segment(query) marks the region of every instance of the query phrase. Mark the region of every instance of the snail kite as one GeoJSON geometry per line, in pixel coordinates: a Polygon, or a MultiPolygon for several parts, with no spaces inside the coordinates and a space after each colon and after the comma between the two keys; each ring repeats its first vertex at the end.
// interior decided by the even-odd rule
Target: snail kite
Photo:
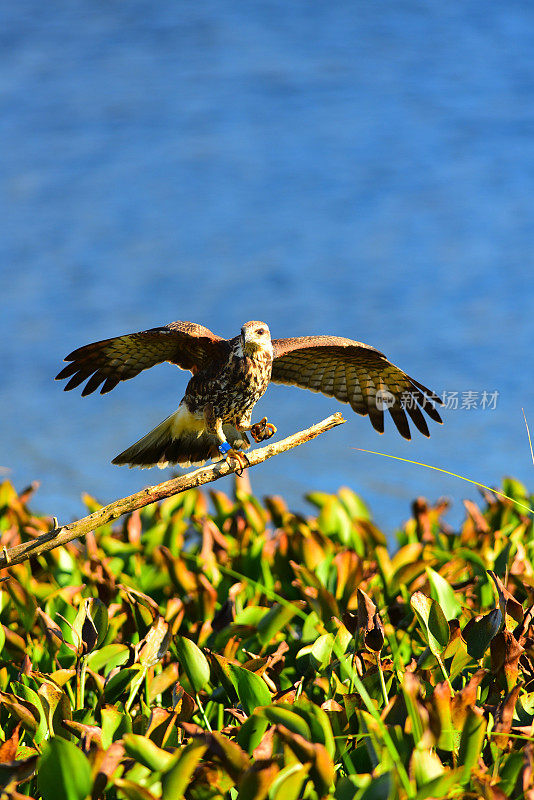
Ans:
{"type": "Polygon", "coordinates": [[[211,457],[233,459],[241,469],[247,462],[243,451],[251,445],[245,432],[250,432],[256,442],[270,438],[277,430],[265,417],[254,425],[251,420],[252,409],[267,389],[269,382],[299,386],[347,402],[360,416],[368,415],[373,426],[381,434],[384,429],[384,410],[388,410],[400,434],[407,439],[411,438],[407,415],[422,434],[430,436],[422,409],[433,421],[442,422],[434,405],[442,402],[438,396],[395,366],[374,347],[349,339],[332,336],[311,336],[272,340],[266,323],[253,321],[244,324],[239,335],[229,340],[219,337],[201,325],[178,321],[164,326],[101,341],[79,348],[66,357],[68,365],[57,375],[57,379],[69,379],[64,390],[70,390],[87,381],[82,392],[83,397],[99,388],[102,394],[110,391],[121,381],[132,378],[144,370],[165,360],[193,373],[177,410],[137,442],[113,459],[112,463],[140,467],[201,464],[211,457]]]}

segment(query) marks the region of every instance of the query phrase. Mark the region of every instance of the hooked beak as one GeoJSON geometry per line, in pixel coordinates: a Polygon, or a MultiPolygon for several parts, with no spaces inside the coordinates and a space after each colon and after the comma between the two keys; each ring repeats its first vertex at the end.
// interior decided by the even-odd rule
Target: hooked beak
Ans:
{"type": "Polygon", "coordinates": [[[247,337],[247,331],[242,331],[241,335],[243,347],[244,352],[251,355],[259,349],[259,345],[252,339],[247,337]]]}

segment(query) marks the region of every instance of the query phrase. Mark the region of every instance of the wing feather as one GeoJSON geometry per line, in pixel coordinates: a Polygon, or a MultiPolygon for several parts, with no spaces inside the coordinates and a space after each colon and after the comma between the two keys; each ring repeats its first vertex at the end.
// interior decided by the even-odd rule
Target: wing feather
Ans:
{"type": "Polygon", "coordinates": [[[208,329],[198,324],[178,321],[161,327],[108,339],[86,345],[73,351],[64,359],[69,363],[56,375],[57,380],[70,378],[64,388],[67,392],[87,380],[81,396],[91,395],[102,383],[101,394],[109,392],[120,382],[134,377],[144,370],[165,361],[175,364],[182,369],[194,372],[227,359],[230,346],[227,340],[217,336],[208,329]]]}
{"type": "Polygon", "coordinates": [[[406,405],[406,410],[408,414],[419,431],[425,436],[429,437],[430,435],[427,423],[421,411],[419,406],[414,403],[406,405]]]}
{"type": "Polygon", "coordinates": [[[368,415],[373,426],[381,434],[384,430],[384,409],[387,407],[397,429],[404,438],[411,439],[408,416],[420,432],[428,437],[429,431],[422,410],[434,421],[441,423],[441,418],[434,404],[443,404],[438,395],[410,377],[387,359],[383,353],[368,345],[345,338],[326,336],[314,336],[273,340],[274,358],[271,381],[315,390],[349,404],[360,415],[368,415]],[[377,392],[388,392],[393,398],[392,405],[377,401],[377,392]]]}

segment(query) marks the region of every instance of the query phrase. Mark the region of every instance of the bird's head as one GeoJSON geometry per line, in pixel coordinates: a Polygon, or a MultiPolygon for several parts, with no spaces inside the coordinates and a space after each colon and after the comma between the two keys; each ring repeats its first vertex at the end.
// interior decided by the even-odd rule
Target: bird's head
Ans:
{"type": "Polygon", "coordinates": [[[255,321],[251,321],[244,324],[241,329],[241,335],[243,352],[248,355],[252,355],[258,351],[266,351],[272,353],[272,347],[270,331],[266,323],[255,321]]]}

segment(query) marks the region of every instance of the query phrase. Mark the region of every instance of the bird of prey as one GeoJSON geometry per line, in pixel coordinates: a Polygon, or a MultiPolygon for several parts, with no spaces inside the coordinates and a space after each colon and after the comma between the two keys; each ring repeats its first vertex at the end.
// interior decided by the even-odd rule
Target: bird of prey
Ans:
{"type": "Polygon", "coordinates": [[[257,321],[246,322],[235,338],[225,340],[199,324],[179,321],[152,329],[92,343],[73,351],[65,360],[69,362],[55,379],[69,379],[64,390],[71,390],[86,381],[82,396],[92,393],[101,385],[101,394],[109,392],[121,381],[135,377],[143,370],[166,361],[192,373],[183,398],[176,411],[138,441],[114,458],[111,463],[143,468],[176,464],[186,467],[225,457],[241,471],[248,462],[244,452],[250,445],[247,432],[258,442],[270,438],[277,429],[265,418],[252,424],[251,410],[265,392],[270,381],[310,389],[349,404],[360,416],[368,415],[373,426],[381,434],[384,430],[384,409],[388,410],[400,434],[407,439],[411,438],[407,414],[421,434],[430,435],[422,409],[437,423],[443,422],[434,405],[443,403],[437,395],[409,376],[373,347],[350,339],[327,335],[272,339],[267,324],[257,321]]]}

